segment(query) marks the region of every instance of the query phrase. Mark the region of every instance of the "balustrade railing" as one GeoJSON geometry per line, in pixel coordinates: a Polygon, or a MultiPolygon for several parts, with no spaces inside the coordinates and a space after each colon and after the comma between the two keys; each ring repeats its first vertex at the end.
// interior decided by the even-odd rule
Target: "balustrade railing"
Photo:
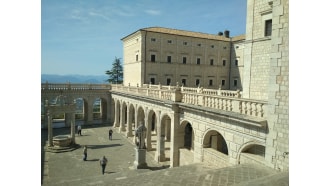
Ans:
{"type": "Polygon", "coordinates": [[[168,86],[157,85],[143,84],[142,87],[134,86],[124,86],[120,84],[69,84],[71,83],[63,84],[54,84],[46,83],[42,85],[42,90],[111,90],[116,91],[127,92],[132,94],[136,94],[164,100],[171,100],[176,102],[180,102],[193,105],[233,112],[256,117],[264,117],[267,102],[260,100],[245,99],[241,97],[240,91],[221,90],[209,89],[204,89],[199,87],[195,88],[190,87],[168,86]]]}
{"type": "Polygon", "coordinates": [[[41,86],[41,90],[108,90],[112,87],[111,86],[110,84],[78,84],[64,83],[66,84],[60,83],[42,83],[41,86]]]}

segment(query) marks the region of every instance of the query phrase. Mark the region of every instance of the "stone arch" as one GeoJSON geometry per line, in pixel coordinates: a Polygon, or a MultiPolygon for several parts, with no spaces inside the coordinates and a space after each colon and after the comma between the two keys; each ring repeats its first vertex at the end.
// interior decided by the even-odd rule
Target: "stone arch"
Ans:
{"type": "Polygon", "coordinates": [[[133,136],[132,130],[133,132],[135,129],[135,108],[133,104],[132,103],[128,103],[127,108],[127,131],[126,136],[129,137],[133,136]]]}
{"type": "Polygon", "coordinates": [[[137,127],[140,125],[140,122],[144,122],[145,120],[145,108],[143,108],[140,104],[137,108],[137,120],[136,122],[138,126],[134,126],[137,127]]]}
{"type": "Polygon", "coordinates": [[[225,167],[230,166],[229,158],[230,159],[227,143],[225,139],[221,133],[216,130],[212,129],[208,129],[204,134],[202,140],[203,148],[203,152],[202,154],[203,158],[203,162],[205,162],[214,166],[221,167],[225,167]]]}
{"type": "Polygon", "coordinates": [[[127,123],[127,105],[126,101],[122,100],[121,102],[120,119],[120,131],[126,131],[126,127],[125,127],[127,123]]]}
{"type": "Polygon", "coordinates": [[[243,144],[238,151],[236,160],[237,162],[237,164],[251,163],[265,165],[265,145],[256,141],[250,141],[248,142],[243,144]]]}
{"type": "Polygon", "coordinates": [[[147,149],[148,151],[155,150],[155,148],[152,148],[156,146],[157,136],[156,129],[157,127],[155,126],[159,125],[157,122],[156,117],[157,119],[157,113],[152,109],[151,109],[147,111],[147,122],[145,126],[146,126],[147,130],[147,149]]]}
{"type": "Polygon", "coordinates": [[[164,153],[167,152],[165,151],[170,152],[170,140],[171,133],[170,135],[171,123],[171,117],[166,113],[161,113],[160,118],[160,123],[158,129],[160,130],[156,132],[160,133],[158,134],[160,137],[161,138],[156,140],[160,140],[160,149],[157,149],[159,155],[158,160],[159,161],[161,162],[166,161],[170,161],[170,156],[167,157],[166,154],[171,154],[169,153],[164,153]]]}
{"type": "Polygon", "coordinates": [[[180,148],[186,148],[190,150],[193,150],[194,148],[194,139],[195,139],[194,135],[194,131],[192,125],[189,121],[185,120],[181,122],[179,130],[179,135],[181,139],[179,145],[180,148]]]}

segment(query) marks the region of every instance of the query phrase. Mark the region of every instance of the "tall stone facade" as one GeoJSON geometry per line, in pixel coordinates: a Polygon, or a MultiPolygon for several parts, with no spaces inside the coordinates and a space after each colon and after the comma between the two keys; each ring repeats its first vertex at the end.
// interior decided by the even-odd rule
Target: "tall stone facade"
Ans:
{"type": "Polygon", "coordinates": [[[189,87],[195,87],[199,86],[212,89],[217,89],[221,86],[222,89],[241,89],[241,82],[238,70],[232,79],[229,75],[232,68],[237,69],[237,65],[235,65],[235,60],[240,58],[239,52],[231,51],[239,48],[233,47],[233,40],[238,43],[244,40],[244,36],[229,38],[229,31],[225,31],[225,35],[216,35],[187,31],[158,27],[150,27],[141,29],[123,38],[124,57],[124,85],[129,85],[133,86],[145,84],[149,84],[176,85],[176,83],[189,87]]]}
{"type": "Polygon", "coordinates": [[[265,112],[267,122],[266,143],[264,153],[265,161],[268,166],[278,170],[285,171],[289,170],[289,5],[288,0],[247,0],[246,36],[229,37],[156,27],[141,29],[122,39],[124,44],[124,85],[134,85],[150,84],[175,85],[176,81],[181,85],[192,87],[199,85],[205,88],[218,89],[220,84],[222,89],[241,90],[242,98],[254,100],[261,100],[267,102],[267,108],[265,112]]]}

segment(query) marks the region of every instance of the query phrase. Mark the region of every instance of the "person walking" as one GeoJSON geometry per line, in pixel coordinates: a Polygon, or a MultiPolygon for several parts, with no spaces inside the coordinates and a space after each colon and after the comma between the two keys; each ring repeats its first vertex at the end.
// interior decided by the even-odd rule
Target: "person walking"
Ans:
{"type": "Polygon", "coordinates": [[[78,131],[78,135],[81,136],[81,125],[78,125],[77,129],[78,131]]]}
{"type": "Polygon", "coordinates": [[[106,157],[104,155],[103,158],[100,159],[100,164],[102,168],[102,173],[104,176],[106,166],[108,161],[106,157]]]}
{"type": "Polygon", "coordinates": [[[109,131],[109,140],[112,140],[112,134],[113,132],[111,128],[109,131]]]}
{"type": "Polygon", "coordinates": [[[85,145],[83,149],[83,153],[84,155],[83,160],[86,161],[87,161],[87,146],[85,145]]]}

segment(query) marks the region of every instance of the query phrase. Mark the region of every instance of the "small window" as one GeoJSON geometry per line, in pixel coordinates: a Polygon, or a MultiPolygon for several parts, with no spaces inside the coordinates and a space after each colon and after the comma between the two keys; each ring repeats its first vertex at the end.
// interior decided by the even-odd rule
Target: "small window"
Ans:
{"type": "Polygon", "coordinates": [[[211,48],[214,48],[214,45],[211,45],[211,48]]]}
{"type": "Polygon", "coordinates": [[[182,81],[181,81],[183,86],[187,85],[186,84],[186,79],[182,79],[182,81]]]}
{"type": "Polygon", "coordinates": [[[222,80],[221,83],[222,86],[225,86],[225,80],[222,80]]]}
{"type": "Polygon", "coordinates": [[[236,58],[235,62],[235,66],[238,66],[238,60],[236,58]]]}
{"type": "Polygon", "coordinates": [[[185,57],[182,58],[182,63],[185,64],[186,64],[187,58],[185,57]]]}
{"type": "Polygon", "coordinates": [[[200,80],[198,79],[196,79],[195,84],[196,86],[200,85],[200,80]]]}
{"type": "Polygon", "coordinates": [[[238,81],[235,79],[234,82],[234,86],[237,86],[238,81]]]}
{"type": "Polygon", "coordinates": [[[151,62],[155,62],[155,57],[156,57],[153,53],[151,56],[151,62]]]}
{"type": "Polygon", "coordinates": [[[200,58],[197,58],[197,62],[196,60],[197,65],[200,65],[200,58]]]}
{"type": "Polygon", "coordinates": [[[223,66],[226,66],[226,60],[223,60],[223,66]]]}
{"type": "Polygon", "coordinates": [[[168,40],[167,43],[172,43],[172,40],[168,40]]]}
{"type": "Polygon", "coordinates": [[[171,63],[171,56],[167,56],[167,62],[170,63],[171,63]]]}
{"type": "Polygon", "coordinates": [[[213,84],[213,80],[209,80],[209,86],[212,86],[213,84]]]}
{"type": "Polygon", "coordinates": [[[154,42],[156,41],[156,38],[151,38],[151,41],[154,42]]]}
{"type": "Polygon", "coordinates": [[[183,45],[187,45],[187,42],[183,42],[183,45]]]}
{"type": "Polygon", "coordinates": [[[214,60],[212,59],[210,59],[210,65],[213,66],[214,64],[214,60]]]}
{"type": "Polygon", "coordinates": [[[223,49],[226,49],[228,47],[223,47],[223,49]]]}
{"type": "Polygon", "coordinates": [[[265,23],[265,36],[271,36],[272,30],[272,20],[270,19],[271,20],[266,20],[265,23]]]}
{"type": "Polygon", "coordinates": [[[150,82],[151,84],[155,84],[155,78],[150,78],[150,82]]]}
{"type": "Polygon", "coordinates": [[[200,42],[198,45],[197,43],[197,46],[201,46],[200,42]]]}
{"type": "Polygon", "coordinates": [[[167,85],[170,85],[171,83],[171,79],[169,78],[167,78],[167,85]]]}
{"type": "Polygon", "coordinates": [[[136,55],[136,61],[138,61],[138,55],[136,55]]]}

